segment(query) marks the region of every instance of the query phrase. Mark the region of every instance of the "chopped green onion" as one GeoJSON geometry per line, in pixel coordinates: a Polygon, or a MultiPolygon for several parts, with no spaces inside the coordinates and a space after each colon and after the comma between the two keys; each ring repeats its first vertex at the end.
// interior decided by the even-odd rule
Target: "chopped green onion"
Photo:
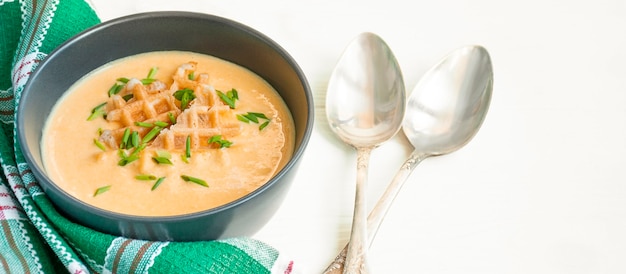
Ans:
{"type": "Polygon", "coordinates": [[[154,126],[154,124],[150,123],[137,121],[137,122],[133,123],[137,126],[143,127],[150,128],[154,126]]]}
{"type": "Polygon", "coordinates": [[[266,121],[262,124],[259,126],[259,130],[263,130],[269,123],[270,121],[268,120],[266,121]]]}
{"type": "Polygon", "coordinates": [[[123,134],[122,140],[120,145],[120,149],[124,149],[127,148],[130,135],[130,129],[128,128],[126,128],[123,134]]]}
{"type": "Polygon", "coordinates": [[[160,179],[159,177],[153,186],[152,186],[151,190],[153,191],[164,181],[165,177],[160,177],[160,179]]]}
{"type": "Polygon", "coordinates": [[[192,100],[196,98],[193,90],[188,88],[184,88],[186,89],[179,90],[175,92],[174,92],[173,96],[178,100],[181,102],[181,109],[185,109],[188,108],[189,104],[192,100]]]}
{"type": "Polygon", "coordinates": [[[170,120],[171,124],[175,124],[176,123],[176,119],[173,113],[172,112],[168,112],[168,116],[170,120]]]}
{"type": "Polygon", "coordinates": [[[258,116],[256,116],[252,114],[249,113],[241,115],[243,116],[251,121],[255,123],[259,123],[259,121],[257,117],[258,116]]]}
{"type": "Polygon", "coordinates": [[[232,89],[225,94],[230,98],[235,99],[233,100],[237,100],[239,99],[237,90],[233,88],[234,89],[232,89]]]}
{"type": "Polygon", "coordinates": [[[95,197],[96,196],[108,191],[109,189],[110,191],[111,185],[106,185],[108,186],[104,186],[97,189],[96,190],[93,196],[95,197]]]}
{"type": "Polygon", "coordinates": [[[124,84],[121,84],[116,82],[108,91],[108,96],[110,97],[114,95],[119,93],[124,87],[124,84]]]}
{"type": "Polygon", "coordinates": [[[256,112],[248,112],[248,114],[259,118],[269,120],[269,119],[265,114],[256,112]]]}
{"type": "Polygon", "coordinates": [[[132,147],[136,148],[138,147],[140,143],[140,139],[139,134],[137,131],[133,131],[130,139],[132,147]]]}
{"type": "Polygon", "coordinates": [[[167,164],[172,165],[173,163],[169,160],[171,159],[171,155],[168,151],[164,150],[160,150],[156,151],[157,156],[152,158],[156,163],[161,164],[167,164]]]}
{"type": "Polygon", "coordinates": [[[142,142],[144,144],[150,141],[155,138],[162,128],[157,126],[155,126],[143,137],[142,142]]]}
{"type": "Polygon", "coordinates": [[[170,159],[163,157],[152,157],[153,160],[158,164],[164,164],[173,165],[173,164],[170,159]]]}
{"type": "Polygon", "coordinates": [[[154,79],[158,70],[158,68],[156,67],[152,67],[149,72],[147,76],[147,79],[154,79]]]}
{"type": "Polygon", "coordinates": [[[181,158],[185,163],[189,163],[188,159],[191,157],[191,136],[188,135],[186,139],[185,148],[185,154],[183,154],[182,153],[181,158]]]}
{"type": "Polygon", "coordinates": [[[222,139],[222,135],[213,135],[208,141],[209,144],[215,143],[219,145],[219,148],[226,148],[230,147],[233,143],[231,141],[224,139],[222,139]]]}
{"type": "Polygon", "coordinates": [[[101,143],[98,139],[94,138],[94,144],[103,151],[106,151],[106,149],[105,145],[101,143]]]}
{"type": "Polygon", "coordinates": [[[207,183],[204,180],[197,178],[185,175],[181,175],[181,177],[184,181],[188,182],[192,182],[205,187],[209,187],[207,183]]]}
{"type": "Polygon", "coordinates": [[[152,83],[156,81],[156,79],[142,79],[141,82],[143,85],[147,85],[152,83]]]}
{"type": "MultiPolygon", "coordinates": [[[[236,108],[235,107],[235,102],[236,98],[229,96],[218,90],[216,90],[217,95],[219,96],[222,101],[228,105],[232,109],[236,108]]],[[[235,92],[234,94],[236,94],[235,92]]]]}
{"type": "Polygon", "coordinates": [[[259,126],[259,130],[263,130],[266,126],[267,127],[271,119],[266,116],[265,114],[257,112],[248,112],[245,114],[238,114],[236,115],[237,119],[243,122],[248,123],[252,122],[257,124],[259,123],[259,119],[262,119],[267,120],[259,126]]]}
{"type": "Polygon", "coordinates": [[[97,117],[99,116],[103,116],[106,114],[105,107],[108,104],[105,102],[100,104],[99,105],[92,109],[91,114],[87,119],[89,121],[93,120],[97,117]]]}
{"type": "Polygon", "coordinates": [[[110,97],[114,95],[119,93],[129,81],[129,79],[124,77],[119,77],[121,78],[116,79],[116,81],[113,85],[108,91],[108,96],[110,97]]]}
{"type": "Polygon", "coordinates": [[[188,79],[190,80],[194,80],[195,76],[194,77],[194,73],[192,70],[192,72],[188,74],[188,79]]]}
{"type": "Polygon", "coordinates": [[[251,121],[243,115],[242,114],[238,114],[237,113],[236,118],[242,122],[248,123],[251,121]]]}
{"type": "Polygon", "coordinates": [[[138,180],[155,180],[157,179],[156,176],[147,174],[140,174],[135,176],[135,178],[138,180]]]}
{"type": "Polygon", "coordinates": [[[139,159],[139,155],[137,154],[131,154],[131,155],[124,157],[118,161],[118,165],[120,166],[124,166],[130,163],[139,159]]]}
{"type": "Polygon", "coordinates": [[[191,136],[188,135],[186,139],[186,143],[185,145],[186,149],[186,153],[185,154],[186,158],[190,158],[191,156],[191,136]]]}
{"type": "Polygon", "coordinates": [[[126,154],[123,149],[118,150],[118,154],[121,159],[117,162],[119,166],[124,166],[134,161],[139,159],[139,153],[148,145],[144,143],[139,145],[135,148],[135,149],[130,155],[126,155],[126,154]]]}
{"type": "Polygon", "coordinates": [[[170,124],[167,123],[162,121],[158,121],[154,122],[154,125],[165,128],[166,127],[170,124]]]}
{"type": "Polygon", "coordinates": [[[132,94],[128,94],[121,97],[127,102],[135,96],[132,94]]]}

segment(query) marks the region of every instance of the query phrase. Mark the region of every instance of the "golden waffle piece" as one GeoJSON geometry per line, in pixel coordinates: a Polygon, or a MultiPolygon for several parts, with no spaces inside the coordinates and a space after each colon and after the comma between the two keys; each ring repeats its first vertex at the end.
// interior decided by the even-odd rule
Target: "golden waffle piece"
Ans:
{"type": "Polygon", "coordinates": [[[189,108],[185,109],[177,118],[176,124],[172,125],[168,129],[164,129],[150,147],[171,150],[185,150],[187,137],[190,136],[190,148],[194,150],[213,147],[207,142],[210,138],[216,135],[221,135],[226,139],[233,136],[239,135],[241,131],[241,123],[236,117],[235,113],[226,105],[220,100],[214,88],[208,84],[208,74],[200,74],[195,76],[195,80],[191,81],[188,76],[195,70],[195,63],[188,63],[180,66],[174,76],[174,83],[171,88],[176,90],[186,88],[194,90],[195,99],[191,102],[189,108]]]}
{"type": "Polygon", "coordinates": [[[231,109],[221,101],[215,90],[209,83],[209,75],[204,73],[195,75],[196,63],[190,62],[180,66],[172,77],[174,81],[169,88],[162,82],[156,81],[148,85],[143,85],[138,79],[131,79],[126,85],[123,90],[109,99],[106,108],[107,112],[106,119],[111,122],[116,122],[120,124],[120,128],[112,130],[104,130],[100,137],[100,141],[113,148],[118,148],[126,129],[138,132],[141,137],[145,136],[152,128],[137,126],[136,122],[152,123],[160,121],[170,124],[173,116],[176,120],[175,124],[163,129],[150,145],[150,147],[171,150],[185,150],[187,137],[191,139],[191,149],[195,150],[212,147],[207,140],[216,135],[221,135],[224,139],[241,134],[241,123],[231,109]],[[189,104],[188,108],[181,112],[180,102],[174,98],[173,94],[179,89],[192,89],[195,97],[189,104]],[[132,94],[132,98],[128,100],[123,99],[132,94]]]}
{"type": "Polygon", "coordinates": [[[110,122],[116,122],[120,124],[120,128],[112,130],[104,130],[99,140],[111,147],[115,148],[119,147],[124,131],[128,128],[132,131],[137,131],[140,136],[144,136],[150,129],[145,127],[137,126],[135,122],[153,123],[159,121],[170,123],[170,115],[177,117],[181,111],[176,104],[176,100],[163,82],[156,81],[148,85],[143,85],[138,79],[131,79],[120,93],[114,95],[109,98],[106,108],[107,112],[106,119],[110,122]],[[127,101],[123,98],[132,94],[132,98],[127,101]]]}
{"type": "Polygon", "coordinates": [[[163,131],[159,134],[150,147],[161,148],[169,150],[185,150],[187,137],[190,136],[190,148],[196,150],[212,147],[207,140],[216,135],[222,135],[224,139],[238,135],[241,131],[241,123],[236,117],[229,107],[224,105],[212,106],[212,107],[194,104],[179,115],[176,123],[163,131]]]}

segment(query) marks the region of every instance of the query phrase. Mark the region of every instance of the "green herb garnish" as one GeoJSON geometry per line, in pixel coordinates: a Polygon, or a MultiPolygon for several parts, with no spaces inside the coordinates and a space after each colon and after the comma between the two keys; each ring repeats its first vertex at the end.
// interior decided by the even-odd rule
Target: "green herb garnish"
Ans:
{"type": "Polygon", "coordinates": [[[106,151],[106,149],[105,145],[101,143],[98,139],[94,138],[94,144],[103,151],[106,151]]]}
{"type": "Polygon", "coordinates": [[[136,131],[132,131],[130,139],[132,147],[137,148],[140,144],[140,140],[139,133],[136,131]]]}
{"type": "Polygon", "coordinates": [[[154,122],[154,125],[164,128],[168,126],[169,124],[165,122],[161,121],[158,121],[154,122]]]}
{"type": "Polygon", "coordinates": [[[236,118],[242,122],[249,123],[250,121],[251,120],[245,117],[245,116],[241,114],[237,114],[236,117],[236,118]]]}
{"type": "Polygon", "coordinates": [[[172,112],[168,112],[168,118],[169,118],[172,125],[176,123],[176,118],[172,112]]]}
{"type": "Polygon", "coordinates": [[[147,79],[154,79],[158,70],[158,68],[156,67],[152,67],[149,72],[146,78],[147,79]]]}
{"type": "Polygon", "coordinates": [[[263,130],[264,128],[268,126],[270,121],[268,120],[266,121],[259,126],[259,130],[263,130]]]}
{"type": "Polygon", "coordinates": [[[151,189],[153,191],[164,181],[165,177],[162,177],[158,178],[156,182],[154,184],[151,189]]]}
{"type": "Polygon", "coordinates": [[[108,186],[104,186],[97,189],[96,190],[93,196],[95,197],[96,196],[108,191],[109,189],[110,191],[111,185],[106,185],[108,186]]]}
{"type": "Polygon", "coordinates": [[[219,96],[222,101],[228,105],[231,109],[235,109],[235,101],[239,99],[237,90],[233,89],[232,89],[226,93],[224,93],[218,90],[216,90],[217,95],[219,96]]]}
{"type": "Polygon", "coordinates": [[[258,117],[250,113],[245,114],[241,115],[246,118],[252,122],[256,123],[260,123],[259,122],[258,117]]]}
{"type": "Polygon", "coordinates": [[[137,121],[137,122],[133,123],[137,126],[141,127],[150,128],[154,127],[154,124],[150,123],[137,121]]]}
{"type": "Polygon", "coordinates": [[[186,158],[190,158],[191,156],[191,136],[187,136],[186,140],[185,149],[186,147],[185,154],[186,158]]]}
{"type": "Polygon", "coordinates": [[[124,88],[125,84],[116,82],[108,91],[108,96],[110,97],[116,94],[117,94],[124,88]]]}
{"type": "Polygon", "coordinates": [[[144,144],[150,141],[155,138],[162,128],[158,126],[154,126],[144,137],[143,136],[142,143],[144,143],[144,144]]]}
{"type": "Polygon", "coordinates": [[[140,174],[135,176],[135,178],[138,180],[155,180],[157,179],[156,176],[147,174],[140,174]]]}
{"type": "Polygon", "coordinates": [[[105,108],[107,104],[108,103],[104,102],[95,107],[91,110],[91,115],[86,119],[89,121],[93,120],[98,117],[101,116],[103,116],[103,118],[106,114],[105,108]]]}
{"type": "Polygon", "coordinates": [[[226,148],[230,147],[233,143],[231,141],[224,139],[222,139],[222,135],[213,135],[208,141],[209,144],[211,144],[215,143],[219,145],[219,148],[226,148]]]}
{"type": "Polygon", "coordinates": [[[193,71],[188,74],[188,79],[190,80],[194,80],[195,76],[194,77],[194,72],[193,71]]]}
{"type": "Polygon", "coordinates": [[[139,159],[139,155],[137,154],[132,154],[128,155],[128,156],[124,154],[118,162],[119,167],[120,166],[124,166],[130,163],[139,159]]]}
{"type": "Polygon", "coordinates": [[[149,72],[146,78],[140,80],[143,85],[147,85],[152,83],[156,81],[157,80],[155,77],[158,70],[158,68],[156,67],[152,67],[149,72]]]}
{"type": "Polygon", "coordinates": [[[271,119],[266,116],[265,114],[257,112],[248,112],[244,114],[238,114],[236,115],[237,119],[243,122],[248,123],[252,122],[258,124],[260,119],[267,120],[259,126],[259,130],[263,130],[269,123],[271,119]]]}
{"type": "Polygon", "coordinates": [[[108,96],[110,97],[114,95],[119,93],[124,87],[127,83],[128,83],[129,79],[124,77],[119,77],[121,78],[116,79],[116,81],[113,85],[109,90],[108,92],[108,96]]]}
{"type": "Polygon", "coordinates": [[[131,134],[129,128],[126,128],[123,134],[122,140],[120,145],[120,149],[124,149],[127,148],[129,139],[131,134]]]}
{"type": "Polygon", "coordinates": [[[256,112],[248,112],[249,115],[260,118],[261,119],[270,120],[265,114],[256,112]]]}
{"type": "Polygon", "coordinates": [[[139,153],[148,145],[144,143],[143,143],[139,145],[135,147],[135,148],[131,154],[127,155],[125,151],[121,149],[118,150],[118,154],[120,158],[119,162],[118,160],[118,165],[120,166],[124,166],[130,163],[139,159],[139,153]]]}
{"type": "Polygon", "coordinates": [[[171,157],[171,154],[167,151],[163,150],[160,150],[156,151],[156,156],[152,158],[156,163],[161,164],[167,164],[171,165],[174,164],[170,161],[171,157]]]}
{"type": "Polygon", "coordinates": [[[181,155],[181,158],[184,163],[189,163],[188,159],[191,157],[191,137],[189,134],[186,139],[185,148],[185,153],[181,155]]]}
{"type": "Polygon", "coordinates": [[[152,83],[156,81],[158,79],[143,79],[141,80],[140,80],[143,85],[147,85],[152,83]]]}
{"type": "Polygon", "coordinates": [[[127,102],[134,97],[134,94],[129,94],[122,96],[123,99],[127,102]]]}
{"type": "Polygon", "coordinates": [[[209,187],[207,183],[204,180],[197,178],[185,175],[181,175],[181,177],[184,181],[188,182],[192,182],[205,187],[209,187]]]}
{"type": "Polygon", "coordinates": [[[173,164],[170,159],[162,157],[152,157],[153,160],[158,164],[164,164],[173,165],[173,164]]]}
{"type": "Polygon", "coordinates": [[[174,92],[173,96],[178,100],[181,102],[181,109],[183,110],[189,107],[189,103],[194,99],[196,98],[193,90],[192,90],[188,88],[184,88],[186,89],[179,90],[175,92],[174,92]]]}

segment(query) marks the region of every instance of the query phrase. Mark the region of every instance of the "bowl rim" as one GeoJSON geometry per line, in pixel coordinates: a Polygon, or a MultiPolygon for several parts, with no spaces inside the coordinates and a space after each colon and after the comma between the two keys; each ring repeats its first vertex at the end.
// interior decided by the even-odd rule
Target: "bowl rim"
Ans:
{"type": "Polygon", "coordinates": [[[296,61],[285,49],[272,39],[259,31],[237,21],[216,15],[204,13],[183,11],[154,11],[132,14],[112,19],[95,25],[71,37],[51,51],[32,73],[19,96],[27,98],[31,91],[32,81],[47,65],[47,60],[52,59],[70,45],[76,43],[89,36],[93,35],[101,30],[117,25],[145,19],[166,17],[177,18],[182,17],[213,21],[227,25],[256,37],[276,51],[289,65],[298,78],[304,92],[304,99],[307,107],[306,120],[302,137],[300,144],[295,146],[289,161],[269,180],[253,191],[239,198],[225,204],[205,210],[189,213],[167,216],[146,216],[121,213],[108,210],[91,205],[71,195],[49,178],[44,168],[37,165],[33,155],[24,147],[27,142],[27,138],[21,129],[26,126],[22,113],[26,111],[24,104],[18,104],[16,114],[18,139],[20,143],[20,148],[25,159],[30,168],[43,177],[44,182],[36,180],[48,196],[46,189],[51,189],[71,201],[72,204],[79,205],[84,211],[115,220],[129,222],[158,223],[166,223],[186,221],[218,213],[240,205],[253,198],[272,186],[293,169],[303,155],[311,137],[314,126],[314,104],[312,92],[306,76],[296,61]],[[41,186],[45,183],[47,187],[41,186]]]}

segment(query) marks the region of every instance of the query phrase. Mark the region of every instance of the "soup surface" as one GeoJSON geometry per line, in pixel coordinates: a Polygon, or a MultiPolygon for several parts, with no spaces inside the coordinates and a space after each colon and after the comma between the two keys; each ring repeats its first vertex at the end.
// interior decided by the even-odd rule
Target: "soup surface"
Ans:
{"type": "Polygon", "coordinates": [[[88,74],[71,87],[55,106],[45,126],[42,147],[45,168],[48,175],[57,185],[76,198],[97,207],[119,213],[144,216],[168,216],[196,212],[216,207],[237,199],[255,190],[268,181],[290,159],[294,145],[294,125],[289,111],[277,92],[259,76],[240,66],[211,56],[188,52],[167,51],[140,54],[114,61],[88,74]]]}

